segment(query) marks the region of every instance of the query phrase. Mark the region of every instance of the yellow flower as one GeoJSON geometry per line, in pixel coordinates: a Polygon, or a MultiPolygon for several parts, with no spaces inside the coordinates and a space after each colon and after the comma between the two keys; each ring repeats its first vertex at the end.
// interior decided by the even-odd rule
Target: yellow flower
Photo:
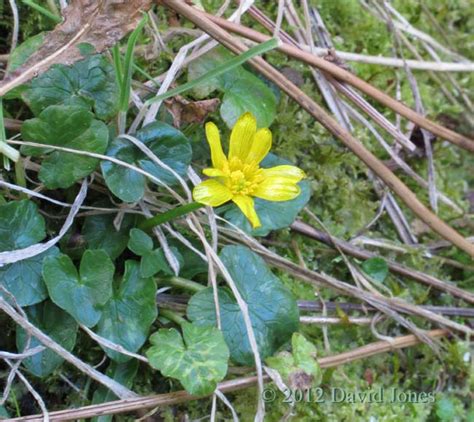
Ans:
{"type": "Polygon", "coordinates": [[[218,129],[214,123],[208,122],[205,127],[206,135],[211,150],[212,168],[203,169],[204,174],[213,178],[204,181],[195,187],[193,191],[194,200],[200,203],[215,207],[219,206],[231,200],[236,204],[251,223],[254,228],[260,227],[260,220],[255,210],[253,196],[270,201],[285,201],[293,199],[300,194],[300,187],[296,184],[305,177],[305,173],[297,167],[289,165],[281,165],[270,168],[260,168],[259,164],[268,153],[271,147],[272,135],[269,129],[265,128],[258,130],[255,117],[250,113],[245,113],[237,121],[231,132],[229,153],[227,158],[223,151],[218,129]]]}

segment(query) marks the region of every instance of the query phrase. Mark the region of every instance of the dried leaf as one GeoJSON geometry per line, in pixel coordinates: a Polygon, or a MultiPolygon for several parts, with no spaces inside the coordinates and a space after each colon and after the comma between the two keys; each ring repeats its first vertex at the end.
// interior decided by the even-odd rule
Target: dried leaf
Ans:
{"type": "Polygon", "coordinates": [[[205,120],[209,113],[214,112],[217,108],[220,102],[221,101],[217,98],[199,101],[190,101],[180,96],[177,96],[165,101],[165,105],[173,118],[173,125],[179,129],[184,124],[197,123],[201,123],[205,120]]]}
{"type": "Polygon", "coordinates": [[[101,52],[112,46],[134,28],[142,17],[142,11],[146,11],[151,5],[151,0],[72,0],[63,13],[64,21],[46,35],[42,44],[29,58],[25,63],[7,75],[0,84],[0,96],[20,85],[48,69],[52,64],[60,63],[69,65],[83,58],[78,45],[84,43],[92,44],[96,52],[101,52]]]}

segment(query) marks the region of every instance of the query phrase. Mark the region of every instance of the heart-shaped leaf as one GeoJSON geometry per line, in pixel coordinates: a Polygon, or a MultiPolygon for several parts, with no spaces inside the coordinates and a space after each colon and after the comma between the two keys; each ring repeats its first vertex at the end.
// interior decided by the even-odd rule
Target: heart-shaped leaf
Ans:
{"type": "Polygon", "coordinates": [[[92,109],[97,117],[101,119],[106,119],[115,115],[118,109],[118,89],[113,65],[101,55],[92,55],[69,66],[61,64],[55,64],[46,72],[33,79],[21,96],[36,116],[50,105],[71,105],[83,107],[88,110],[92,109]]]}
{"type": "MultiPolygon", "coordinates": [[[[276,115],[277,100],[274,93],[263,81],[240,65],[217,77],[211,79],[193,88],[194,94],[199,98],[204,98],[217,89],[224,92],[224,96],[220,111],[221,116],[229,128],[233,127],[238,118],[245,112],[251,112],[256,118],[259,127],[269,127],[276,115]]],[[[221,64],[229,60],[233,57],[228,51],[223,48],[216,48],[197,59],[192,62],[189,67],[188,80],[193,80],[207,73],[212,69],[221,64]]]]}
{"type": "Polygon", "coordinates": [[[240,116],[246,112],[251,112],[256,118],[259,127],[269,127],[273,121],[276,115],[277,102],[274,94],[270,88],[261,80],[250,72],[244,71],[236,79],[231,82],[226,84],[224,91],[225,92],[220,110],[221,116],[229,128],[233,127],[240,116]]]}
{"type": "MultiPolygon", "coordinates": [[[[138,131],[135,136],[145,145],[164,163],[181,176],[185,176],[192,156],[192,152],[189,140],[178,130],[162,122],[153,122],[138,131]]],[[[113,163],[109,161],[102,161],[101,166],[105,181],[112,193],[125,202],[135,202],[141,199],[145,193],[146,180],[145,176],[131,169],[113,163]]],[[[141,151],[128,140],[118,137],[111,144],[108,150],[107,155],[131,164],[148,172],[165,183],[172,185],[177,183],[175,176],[168,170],[161,167],[141,151]]]]}
{"type": "Polygon", "coordinates": [[[107,302],[112,294],[112,282],[115,269],[113,264],[106,252],[101,250],[87,250],[83,255],[78,273],[71,259],[66,255],[62,254],[56,257],[49,257],[45,259],[43,267],[43,274],[51,299],[55,304],[69,313],[79,322],[88,327],[93,327],[99,321],[101,314],[101,306],[107,302]]]}
{"type": "MultiPolygon", "coordinates": [[[[254,198],[255,209],[261,222],[261,227],[253,230],[248,220],[236,205],[230,204],[221,208],[225,218],[244,231],[254,236],[266,236],[270,231],[285,228],[291,225],[294,221],[299,213],[309,201],[311,194],[310,183],[304,180],[299,183],[301,190],[300,196],[290,201],[276,202],[266,200],[258,198],[254,198]]],[[[262,162],[261,167],[267,168],[285,164],[292,164],[270,153],[262,162]]]]}
{"type": "MultiPolygon", "coordinates": [[[[140,277],[139,263],[130,260],[125,262],[125,271],[122,282],[111,298],[102,309],[102,316],[96,329],[98,334],[111,341],[122,346],[129,351],[136,352],[146,341],[150,327],[157,317],[157,308],[155,299],[156,285],[153,279],[140,277]]],[[[103,348],[108,356],[118,362],[129,361],[129,357],[109,349],[103,348]]]]}
{"type": "Polygon", "coordinates": [[[20,306],[29,306],[40,302],[48,297],[47,289],[42,276],[42,269],[44,258],[51,256],[57,256],[59,253],[59,249],[52,247],[40,255],[11,264],[0,267],[0,283],[13,295],[20,306]]]}
{"type": "MultiPolygon", "coordinates": [[[[38,117],[24,122],[21,129],[24,140],[49,145],[64,147],[77,150],[101,154],[106,151],[108,140],[108,128],[103,122],[94,119],[92,113],[79,106],[50,106],[40,113],[38,117]]],[[[39,175],[40,180],[50,189],[67,188],[71,186],[77,181],[85,177],[94,171],[100,160],[94,158],[76,154],[57,151],[51,152],[43,148],[30,147],[22,146],[22,152],[26,155],[38,156],[49,153],[43,161],[39,175]]]]}
{"type": "MultiPolygon", "coordinates": [[[[25,308],[26,313],[30,322],[40,329],[67,350],[72,351],[76,342],[78,326],[76,322],[73,318],[49,301],[47,301],[25,308]]],[[[50,349],[46,349],[28,358],[24,359],[22,363],[30,372],[39,377],[45,377],[49,375],[63,362],[63,358],[50,349]]],[[[28,335],[21,327],[17,326],[16,337],[17,350],[23,351],[26,346],[28,335]]],[[[28,347],[32,348],[42,345],[36,338],[32,336],[28,347]]]]}
{"type": "MultiPolygon", "coordinates": [[[[277,277],[273,275],[261,258],[244,246],[227,246],[220,252],[220,257],[230,273],[243,299],[247,303],[253,329],[262,359],[273,354],[278,348],[291,338],[292,333],[298,329],[299,314],[297,304],[293,296],[277,277]]],[[[233,360],[244,365],[252,365],[254,360],[242,314],[236,301],[231,292],[228,288],[219,288],[218,293],[221,316],[222,330],[233,360]]],[[[215,307],[212,288],[209,287],[197,293],[191,298],[187,311],[189,319],[200,325],[212,326],[216,324],[215,307]]]]}
{"type": "MultiPolygon", "coordinates": [[[[85,238],[90,249],[102,249],[106,251],[112,259],[115,259],[126,249],[129,237],[128,234],[135,221],[135,216],[128,214],[125,215],[118,231],[114,226],[114,221],[115,215],[107,214],[100,214],[86,217],[82,230],[82,234],[85,238]]],[[[95,206],[109,207],[110,204],[101,202],[93,204],[95,206]]]]}
{"type": "Polygon", "coordinates": [[[39,242],[44,239],[46,235],[45,228],[45,223],[44,219],[38,211],[37,207],[33,202],[26,200],[20,201],[13,201],[0,206],[0,252],[25,248],[39,242]]]}
{"type": "Polygon", "coordinates": [[[389,270],[388,266],[386,262],[383,258],[376,257],[365,260],[362,266],[362,268],[366,274],[370,276],[373,279],[378,282],[383,283],[387,276],[388,276],[389,270]]]}
{"type": "Polygon", "coordinates": [[[161,329],[150,337],[150,341],[153,345],[146,353],[151,366],[161,371],[162,375],[178,379],[188,392],[195,395],[206,395],[212,393],[215,389],[218,383],[226,376],[229,356],[229,350],[221,332],[217,328],[200,326],[188,323],[182,323],[183,338],[176,329],[161,329]]]}
{"type": "MultiPolygon", "coordinates": [[[[0,206],[0,252],[25,248],[43,240],[46,235],[44,218],[39,213],[37,207],[33,202],[26,200],[14,201],[0,206]]],[[[57,254],[57,249],[53,248],[38,256],[0,267],[0,283],[13,295],[20,306],[28,306],[43,301],[48,295],[41,274],[42,263],[45,256],[57,254]]]]}
{"type": "Polygon", "coordinates": [[[137,229],[132,229],[130,232],[130,239],[128,244],[128,248],[137,255],[141,256],[140,269],[140,273],[142,277],[152,277],[160,271],[171,276],[172,272],[166,260],[163,250],[160,248],[154,249],[153,239],[147,234],[141,230],[137,229]]]}

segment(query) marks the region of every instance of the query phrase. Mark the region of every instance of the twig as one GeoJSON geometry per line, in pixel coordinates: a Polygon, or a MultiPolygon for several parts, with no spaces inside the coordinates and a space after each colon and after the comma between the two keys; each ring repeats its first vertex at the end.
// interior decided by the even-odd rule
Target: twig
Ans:
{"type": "MultiPolygon", "coordinates": [[[[328,312],[336,312],[338,307],[346,313],[351,312],[362,312],[366,314],[368,312],[378,312],[376,308],[366,304],[361,304],[355,303],[323,301],[297,300],[298,308],[303,312],[324,312],[325,307],[328,312]]],[[[157,303],[159,307],[172,309],[178,311],[185,312],[190,297],[182,295],[174,295],[162,293],[157,296],[157,303]]],[[[470,318],[474,318],[474,308],[424,305],[419,305],[420,307],[443,315],[456,316],[470,318]]]]}
{"type": "MultiPolygon", "coordinates": [[[[474,257],[474,245],[466,241],[462,236],[429,210],[425,205],[421,203],[413,192],[378,159],[355,138],[345,130],[321,107],[274,68],[261,58],[254,58],[248,62],[298,103],[327,129],[336,136],[349,148],[397,194],[416,215],[437,233],[474,257]]],[[[235,53],[240,53],[247,50],[246,46],[210,20],[209,16],[178,0],[163,0],[164,4],[183,15],[235,53]]],[[[309,55],[316,60],[321,60],[313,55],[309,55]]],[[[471,141],[465,140],[469,146],[471,141]]],[[[298,53],[304,53],[297,49],[298,53]]],[[[474,142],[472,146],[474,152],[474,142]]]]}
{"type": "MultiPolygon", "coordinates": [[[[402,103],[398,101],[342,68],[322,58],[304,51],[287,43],[283,42],[277,49],[291,57],[327,72],[337,79],[353,86],[409,120],[413,121],[417,125],[426,129],[440,138],[445,139],[460,147],[468,150],[474,153],[474,141],[471,139],[450,130],[420,115],[402,103]]],[[[263,42],[271,38],[259,32],[238,24],[232,23],[209,14],[204,14],[193,9],[192,11],[194,15],[204,16],[211,21],[217,24],[222,28],[257,42],[263,42]]]]}
{"type": "MultiPolygon", "coordinates": [[[[73,409],[50,412],[49,416],[51,421],[63,421],[129,412],[135,411],[139,409],[150,408],[158,406],[166,406],[196,400],[207,396],[195,396],[190,394],[185,391],[177,391],[170,393],[157,395],[146,397],[115,401],[73,409]]],[[[378,354],[413,346],[419,344],[420,341],[413,334],[394,338],[392,342],[382,341],[375,342],[359,348],[343,353],[318,359],[320,367],[324,369],[338,366],[378,354]]],[[[258,377],[250,376],[222,382],[218,384],[217,389],[223,393],[241,390],[255,385],[258,377]]],[[[427,332],[427,334],[431,339],[435,339],[447,336],[449,333],[445,330],[438,329],[427,332]]],[[[40,415],[33,415],[20,418],[11,419],[11,421],[38,422],[42,420],[40,415]]],[[[267,382],[271,379],[265,375],[264,380],[267,382]]]]}
{"type": "Polygon", "coordinates": [[[335,317],[306,316],[300,316],[300,323],[305,324],[309,324],[332,325],[345,324],[364,325],[371,324],[373,318],[359,317],[348,317],[347,319],[343,319],[335,317]]]}
{"type": "MultiPolygon", "coordinates": [[[[402,265],[388,259],[385,259],[390,270],[394,272],[422,283],[433,287],[451,294],[473,304],[474,302],[474,294],[459,288],[456,286],[438,279],[432,276],[402,265]]],[[[326,234],[299,220],[297,220],[291,225],[291,229],[296,232],[324,243],[332,247],[334,241],[339,248],[349,255],[357,258],[366,260],[378,256],[374,253],[354,246],[348,242],[330,237],[326,234]]]]}
{"type": "MultiPolygon", "coordinates": [[[[43,413],[42,418],[43,422],[49,422],[49,413],[47,409],[43,399],[26,378],[21,372],[17,370],[16,374],[37,402],[43,413]]],[[[4,360],[13,370],[14,365],[7,359],[4,360]]]]}

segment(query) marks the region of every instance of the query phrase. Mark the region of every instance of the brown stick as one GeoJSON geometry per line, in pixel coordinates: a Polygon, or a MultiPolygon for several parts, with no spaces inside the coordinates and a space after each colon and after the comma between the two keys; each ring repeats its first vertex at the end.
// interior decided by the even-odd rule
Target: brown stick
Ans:
{"type": "MultiPolygon", "coordinates": [[[[259,57],[255,57],[248,62],[268,79],[275,83],[279,88],[292,98],[358,156],[375,174],[382,179],[389,188],[393,190],[418,217],[442,237],[474,257],[474,246],[421,203],[413,192],[376,157],[369,151],[355,138],[347,131],[342,128],[326,111],[263,59],[259,57]]],[[[183,15],[204,31],[236,54],[240,54],[248,49],[243,43],[233,37],[209,19],[207,15],[179,0],[162,0],[163,4],[183,15]]]]}
{"type": "MultiPolygon", "coordinates": [[[[351,73],[331,62],[284,42],[277,48],[282,52],[298,60],[306,63],[332,75],[334,77],[353,86],[419,126],[429,131],[440,138],[445,139],[454,144],[469,151],[474,152],[474,140],[450,130],[430,120],[419,114],[404,104],[398,101],[351,73]]],[[[220,27],[249,39],[258,42],[268,41],[271,37],[246,27],[209,14],[204,14],[207,18],[220,26],[220,27]]]]}
{"type": "MultiPolygon", "coordinates": [[[[474,303],[474,294],[459,288],[452,284],[445,282],[434,277],[404,266],[393,261],[386,259],[387,265],[391,271],[407,277],[440,290],[447,292],[468,302],[474,303]]],[[[355,246],[342,240],[333,238],[327,234],[318,230],[307,224],[301,221],[297,220],[289,227],[296,232],[324,243],[330,246],[336,246],[349,255],[361,259],[367,259],[378,256],[376,254],[355,246]]]]}
{"type": "MultiPolygon", "coordinates": [[[[97,416],[136,411],[140,409],[171,405],[208,397],[206,396],[195,396],[190,394],[185,391],[178,391],[172,393],[156,395],[140,398],[120,400],[95,405],[85,406],[80,408],[50,412],[49,415],[51,421],[61,421],[72,420],[82,418],[91,418],[97,416]]],[[[378,341],[350,351],[339,354],[318,359],[321,368],[329,368],[352,362],[356,360],[391,351],[416,345],[421,342],[413,335],[408,335],[394,338],[392,342],[384,341],[378,341]]],[[[257,384],[257,377],[251,376],[222,382],[218,384],[218,389],[223,393],[240,390],[257,384]]],[[[438,329],[427,332],[428,336],[433,339],[443,337],[450,333],[446,330],[438,329]]],[[[43,415],[32,415],[32,416],[10,419],[12,421],[43,421],[43,415]]],[[[270,381],[269,377],[265,375],[265,381],[270,381]]]]}

